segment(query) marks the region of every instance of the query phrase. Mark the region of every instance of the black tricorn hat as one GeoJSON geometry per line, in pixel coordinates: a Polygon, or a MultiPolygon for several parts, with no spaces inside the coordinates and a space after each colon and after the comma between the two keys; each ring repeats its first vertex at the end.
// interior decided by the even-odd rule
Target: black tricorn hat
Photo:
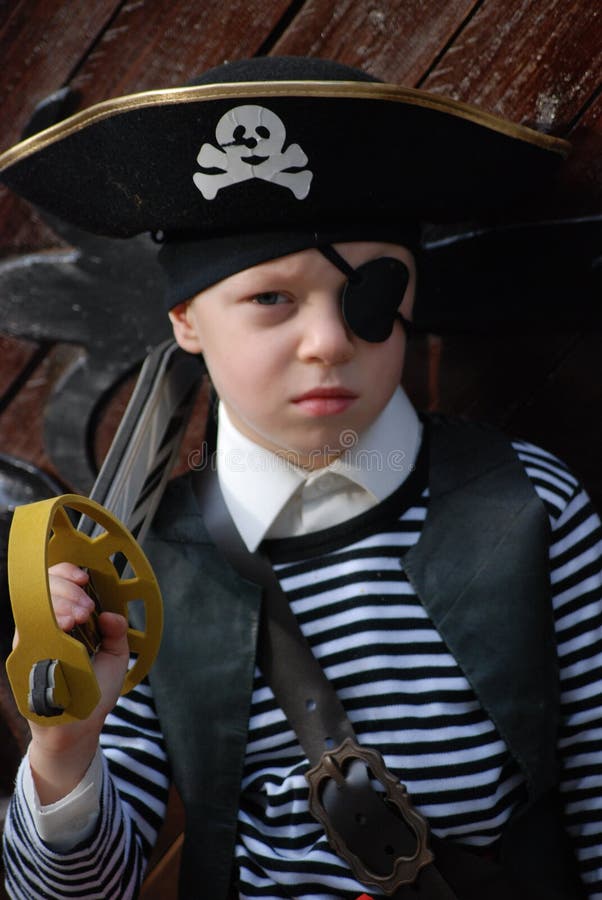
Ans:
{"type": "Polygon", "coordinates": [[[257,243],[252,236],[277,236],[277,256],[313,245],[327,235],[329,240],[382,238],[385,231],[402,244],[410,223],[498,219],[544,183],[570,148],[567,142],[502,119],[446,97],[375,81],[361,71],[331,61],[300,57],[263,57],[219,65],[190,86],[138,93],[97,104],[31,136],[0,156],[0,178],[13,190],[41,208],[87,230],[114,237],[128,237],[143,232],[162,233],[168,245],[216,241],[214,259],[223,258],[206,279],[193,281],[196,290],[236,270],[276,255],[270,240],[257,243]],[[241,236],[247,243],[243,261],[231,259],[233,245],[242,249],[241,236]]]}

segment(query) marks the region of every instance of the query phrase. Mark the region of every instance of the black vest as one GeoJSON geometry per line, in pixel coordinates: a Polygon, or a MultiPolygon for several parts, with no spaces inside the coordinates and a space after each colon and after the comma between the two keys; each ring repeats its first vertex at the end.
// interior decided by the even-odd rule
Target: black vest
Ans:
{"type": "MultiPolygon", "coordinates": [[[[429,425],[431,502],[419,542],[404,557],[405,570],[423,604],[525,776],[529,799],[506,827],[501,848],[502,861],[551,900],[568,900],[579,895],[565,846],[557,805],[558,764],[555,749],[559,710],[559,681],[549,580],[549,525],[546,512],[507,439],[491,429],[432,420],[429,425]]],[[[239,577],[221,558],[206,533],[188,475],[170,484],[145,547],[161,585],[165,606],[165,631],[160,653],[150,677],[177,787],[186,807],[186,838],[182,861],[180,898],[192,900],[205,896],[220,900],[227,896],[233,858],[239,795],[246,746],[260,605],[260,588],[239,577]]]]}

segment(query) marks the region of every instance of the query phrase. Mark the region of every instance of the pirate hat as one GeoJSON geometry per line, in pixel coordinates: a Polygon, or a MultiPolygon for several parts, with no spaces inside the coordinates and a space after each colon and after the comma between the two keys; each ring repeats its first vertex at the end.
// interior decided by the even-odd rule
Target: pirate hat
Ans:
{"type": "Polygon", "coordinates": [[[418,221],[438,223],[498,217],[548,179],[557,164],[569,151],[568,143],[438,95],[374,81],[364,73],[331,61],[298,57],[265,57],[222,65],[187,87],[145,92],[103,102],[34,134],[0,156],[0,179],[34,204],[87,230],[114,237],[129,237],[142,232],[159,233],[166,242],[161,255],[169,276],[171,306],[239,269],[274,257],[334,240],[387,239],[412,245],[418,221]]]}

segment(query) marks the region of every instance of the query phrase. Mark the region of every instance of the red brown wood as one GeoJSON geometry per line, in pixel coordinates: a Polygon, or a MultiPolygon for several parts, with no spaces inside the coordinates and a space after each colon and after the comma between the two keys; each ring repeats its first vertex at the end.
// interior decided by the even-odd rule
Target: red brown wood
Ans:
{"type": "Polygon", "coordinates": [[[576,184],[593,165],[600,175],[601,118],[588,117],[581,123],[582,114],[602,83],[602,21],[598,7],[575,0],[571,3],[555,0],[542,4],[532,0],[511,0],[503,4],[488,2],[483,3],[420,85],[426,89],[477,105],[490,112],[559,136],[570,136],[576,144],[564,177],[568,185],[563,200],[551,205],[550,215],[598,213],[602,207],[602,178],[588,178],[586,190],[576,184]],[[592,127],[598,131],[592,139],[592,127]]]}
{"type": "Polygon", "coordinates": [[[9,406],[0,416],[1,450],[28,461],[41,468],[60,480],[63,476],[55,471],[45,452],[43,436],[43,417],[44,407],[53,386],[74,356],[78,353],[77,349],[64,345],[57,345],[42,361],[9,406]]]}
{"type": "Polygon", "coordinates": [[[602,73],[602,23],[596,4],[585,4],[576,0],[549,0],[544,4],[531,0],[510,0],[504,4],[488,2],[482,4],[421,86],[426,89],[479,105],[491,112],[550,133],[564,135],[580,109],[600,84],[602,73]]]}
{"type": "MultiPolygon", "coordinates": [[[[88,51],[119,5],[119,0],[101,0],[92,4],[69,2],[62,0],[22,0],[2,6],[5,11],[0,28],[0,58],[3,62],[0,77],[0,149],[4,150],[17,141],[33,110],[40,101],[63,85],[88,51]]],[[[30,207],[8,195],[7,190],[0,186],[0,246],[17,253],[36,247],[52,246],[57,241],[32,213],[30,207]]]]}
{"type": "Polygon", "coordinates": [[[201,4],[183,0],[147,0],[124,5],[83,64],[72,82],[72,86],[81,91],[84,105],[129,92],[183,84],[196,74],[229,58],[254,55],[288,8],[288,0],[276,0],[268,4],[259,0],[206,0],[201,4]]]}
{"type": "Polygon", "coordinates": [[[308,0],[274,48],[275,53],[297,55],[305,54],[337,59],[364,69],[375,77],[395,83],[414,85],[421,77],[474,8],[477,0],[454,0],[444,3],[433,0],[396,0],[371,6],[351,0],[331,4],[313,0],[308,0]]]}
{"type": "Polygon", "coordinates": [[[2,62],[2,76],[0,80],[0,108],[2,112],[1,135],[2,150],[17,141],[35,105],[67,80],[103,30],[119,5],[119,0],[97,0],[93,3],[66,3],[62,0],[22,0],[18,3],[6,4],[7,14],[0,29],[0,58],[2,62]]]}
{"type": "Polygon", "coordinates": [[[0,334],[0,413],[11,397],[14,390],[18,389],[18,381],[20,373],[28,366],[38,347],[34,342],[16,339],[0,334]]]}

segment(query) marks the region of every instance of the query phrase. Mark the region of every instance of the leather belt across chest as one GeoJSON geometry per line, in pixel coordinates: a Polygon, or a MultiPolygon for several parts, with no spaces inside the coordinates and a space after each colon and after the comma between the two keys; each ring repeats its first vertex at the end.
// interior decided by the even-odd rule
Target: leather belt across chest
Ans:
{"type": "Polygon", "coordinates": [[[427,898],[431,900],[458,900],[456,895],[434,865],[434,856],[429,846],[428,822],[412,805],[404,785],[387,769],[379,751],[360,746],[340,701],[303,635],[269,561],[258,553],[250,553],[244,544],[224,503],[214,466],[209,465],[195,475],[195,489],[209,534],[220,551],[239,574],[262,587],[264,591],[258,663],[310,762],[308,774],[310,812],[323,826],[331,847],[345,861],[360,882],[397,898],[427,898]]]}

